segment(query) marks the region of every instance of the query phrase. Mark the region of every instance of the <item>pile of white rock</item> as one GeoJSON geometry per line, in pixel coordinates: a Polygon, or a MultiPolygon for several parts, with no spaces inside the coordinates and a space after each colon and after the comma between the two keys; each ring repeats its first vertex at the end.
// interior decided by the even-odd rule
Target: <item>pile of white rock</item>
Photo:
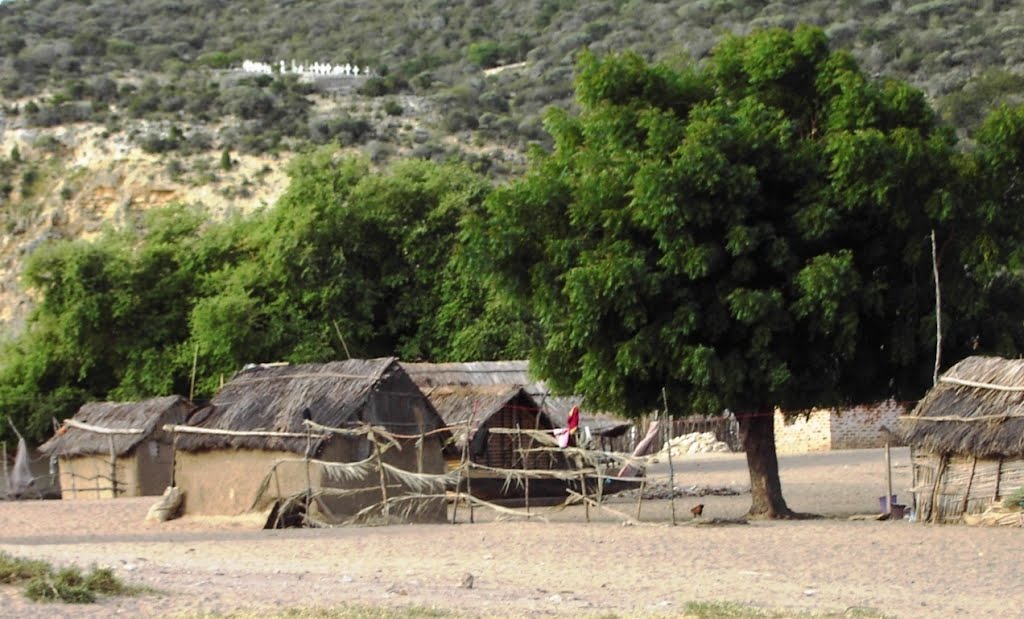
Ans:
{"type": "Polygon", "coordinates": [[[704,453],[728,453],[732,451],[726,443],[718,440],[713,432],[706,432],[702,433],[692,433],[676,437],[665,443],[658,456],[666,456],[670,449],[673,458],[704,453]]]}

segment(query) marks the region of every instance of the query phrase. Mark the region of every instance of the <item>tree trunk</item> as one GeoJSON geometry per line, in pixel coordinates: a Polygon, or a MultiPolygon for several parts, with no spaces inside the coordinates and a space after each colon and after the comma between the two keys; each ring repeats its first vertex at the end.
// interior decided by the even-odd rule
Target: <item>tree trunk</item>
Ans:
{"type": "Polygon", "coordinates": [[[781,519],[799,517],[786,506],[782,492],[775,446],[774,427],[774,411],[769,407],[763,407],[759,412],[751,414],[737,414],[741,437],[746,454],[751,484],[752,504],[747,517],[761,519],[781,519]]]}

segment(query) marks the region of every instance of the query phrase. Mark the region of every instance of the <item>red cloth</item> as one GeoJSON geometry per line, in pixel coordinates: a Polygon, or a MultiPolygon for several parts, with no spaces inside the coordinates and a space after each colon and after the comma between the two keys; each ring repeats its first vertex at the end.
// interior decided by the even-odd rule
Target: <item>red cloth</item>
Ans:
{"type": "Polygon", "coordinates": [[[554,435],[560,447],[564,448],[568,446],[571,435],[576,431],[579,425],[579,410],[578,406],[574,406],[571,410],[567,422],[567,428],[559,428],[554,430],[554,435]]]}

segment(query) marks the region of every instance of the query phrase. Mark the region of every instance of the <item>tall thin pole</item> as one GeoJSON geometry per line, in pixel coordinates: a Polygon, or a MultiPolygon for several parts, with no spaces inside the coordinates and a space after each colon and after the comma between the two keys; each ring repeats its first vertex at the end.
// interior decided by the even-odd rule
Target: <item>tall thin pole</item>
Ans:
{"type": "Polygon", "coordinates": [[[4,477],[6,488],[6,492],[8,495],[13,488],[10,480],[6,444],[5,442],[0,442],[0,449],[2,449],[2,454],[4,477]]]}
{"type": "Polygon", "coordinates": [[[108,435],[108,441],[110,456],[111,480],[112,498],[117,498],[118,487],[117,474],[117,458],[115,448],[113,435],[108,435]]]}
{"type": "MultiPolygon", "coordinates": [[[[669,487],[670,503],[671,525],[676,526],[675,494],[674,481],[674,467],[672,457],[671,431],[670,437],[667,443],[667,458],[669,469],[669,487]]],[[[664,412],[667,423],[671,428],[672,422],[669,413],[667,402],[667,395],[666,390],[663,386],[662,391],[664,408],[664,412]]]]}
{"type": "Polygon", "coordinates": [[[189,402],[193,401],[194,395],[194,389],[197,367],[198,355],[199,347],[198,343],[195,345],[193,361],[191,372],[190,381],[189,402]]]}
{"type": "Polygon", "coordinates": [[[886,507],[885,514],[892,514],[892,478],[891,457],[890,444],[887,440],[885,447],[886,483],[886,490],[885,503],[886,507]]]}
{"type": "Polygon", "coordinates": [[[933,275],[935,287],[935,308],[936,330],[935,361],[933,375],[933,383],[937,385],[941,360],[941,344],[942,340],[941,321],[941,298],[939,272],[937,258],[937,247],[935,230],[931,229],[931,243],[933,267],[933,275]]]}

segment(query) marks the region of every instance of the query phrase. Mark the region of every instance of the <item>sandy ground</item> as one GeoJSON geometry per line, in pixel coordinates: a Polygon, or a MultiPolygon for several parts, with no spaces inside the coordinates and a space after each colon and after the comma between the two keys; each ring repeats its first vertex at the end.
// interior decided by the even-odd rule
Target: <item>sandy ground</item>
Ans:
{"type": "MultiPolygon", "coordinates": [[[[336,606],[351,603],[392,607],[423,606],[447,609],[461,616],[567,616],[678,617],[690,601],[730,601],[787,612],[840,613],[849,609],[873,609],[894,617],[945,617],[1014,616],[1024,605],[1024,593],[1019,576],[1021,530],[922,525],[905,521],[849,521],[848,515],[878,512],[878,498],[885,490],[882,450],[859,450],[779,458],[783,487],[791,508],[826,515],[826,519],[722,526],[692,526],[689,507],[704,502],[706,518],[740,517],[749,506],[749,494],[676,499],[680,526],[669,527],[670,501],[644,501],[640,525],[624,526],[622,517],[592,509],[589,524],[581,506],[547,514],[544,521],[503,521],[480,509],[470,525],[466,509],[459,510],[459,524],[262,531],[227,523],[184,519],[162,524],[142,522],[152,498],[108,501],[0,503],[0,551],[64,564],[112,566],[127,582],[154,588],[160,592],[85,606],[31,604],[13,587],[0,587],[0,616],[93,617],[125,616],[166,617],[198,612],[265,611],[269,616],[283,608],[336,606]],[[475,577],[472,589],[460,586],[467,573],[475,577]]],[[[744,456],[721,453],[676,461],[676,487],[747,486],[744,456]]],[[[910,483],[907,451],[894,450],[894,490],[905,500],[910,483]]],[[[636,499],[612,498],[608,506],[634,516],[636,499]]],[[[657,464],[651,476],[664,478],[668,467],[657,464]]]]}

